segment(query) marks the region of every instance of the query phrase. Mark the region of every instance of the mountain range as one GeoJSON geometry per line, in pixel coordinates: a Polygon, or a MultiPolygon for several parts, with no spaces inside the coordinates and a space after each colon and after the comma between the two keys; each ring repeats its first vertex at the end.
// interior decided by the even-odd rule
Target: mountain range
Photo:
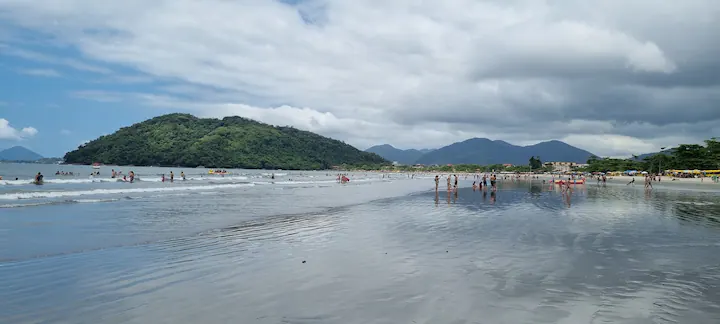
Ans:
{"type": "Polygon", "coordinates": [[[21,146],[16,146],[0,151],[0,161],[35,161],[39,160],[43,158],[41,155],[21,146]]]}
{"type": "Polygon", "coordinates": [[[389,160],[405,164],[422,164],[426,165],[439,164],[477,164],[481,165],[504,164],[527,165],[531,156],[537,156],[544,162],[558,161],[567,162],[584,163],[594,154],[557,140],[548,141],[528,146],[518,146],[499,140],[492,140],[484,138],[473,138],[461,142],[457,142],[441,148],[424,152],[417,150],[401,150],[386,144],[372,147],[366,150],[377,154],[389,160]]]}
{"type": "Polygon", "coordinates": [[[643,154],[639,155],[636,157],[630,158],[638,161],[642,161],[646,158],[649,158],[655,155],[662,154],[667,155],[671,155],[675,152],[675,148],[671,148],[657,152],[643,154]]]}
{"type": "Polygon", "coordinates": [[[423,155],[434,150],[432,149],[423,149],[419,150],[415,149],[410,149],[404,150],[396,148],[391,145],[388,144],[378,145],[369,148],[364,151],[374,153],[390,161],[397,162],[403,164],[412,164],[416,161],[423,155]]]}

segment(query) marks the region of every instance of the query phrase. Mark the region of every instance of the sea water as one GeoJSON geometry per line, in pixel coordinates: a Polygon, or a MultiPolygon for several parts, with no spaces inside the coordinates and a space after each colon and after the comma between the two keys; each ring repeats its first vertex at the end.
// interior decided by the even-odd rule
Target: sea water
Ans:
{"type": "MultiPolygon", "coordinates": [[[[133,168],[141,181],[135,184],[108,182],[109,168],[102,168],[100,179],[54,176],[55,168],[90,174],[90,167],[53,166],[45,171],[47,183],[41,187],[12,181],[0,186],[0,307],[0,323],[693,323],[720,323],[720,201],[716,192],[682,191],[659,188],[647,193],[641,187],[578,185],[569,198],[555,187],[537,180],[500,181],[498,192],[471,190],[472,178],[461,178],[458,194],[434,191],[434,173],[409,179],[403,174],[350,173],[351,183],[336,184],[334,172],[286,171],[263,171],[231,170],[224,177],[209,175],[205,169],[184,169],[188,181],[178,181],[180,169],[174,167],[175,183],[157,181],[166,168],[133,168]]],[[[5,165],[0,165],[0,175],[17,174],[25,181],[37,172],[38,165],[5,165]]]]}

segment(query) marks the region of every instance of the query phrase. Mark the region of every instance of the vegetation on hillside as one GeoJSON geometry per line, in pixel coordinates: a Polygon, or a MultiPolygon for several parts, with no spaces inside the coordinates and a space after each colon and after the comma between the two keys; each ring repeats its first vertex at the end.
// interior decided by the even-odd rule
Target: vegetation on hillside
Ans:
{"type": "Polygon", "coordinates": [[[591,157],[588,161],[589,166],[583,170],[591,172],[604,171],[614,171],[637,170],[646,171],[656,173],[660,170],[676,169],[685,170],[713,170],[720,169],[720,142],[715,137],[705,141],[705,145],[689,144],[683,144],[665,154],[662,153],[649,156],[640,161],[633,159],[627,159],[605,158],[591,157]]]}
{"type": "Polygon", "coordinates": [[[273,126],[241,117],[227,117],[222,119],[198,118],[188,114],[170,114],[157,117],[119,130],[113,134],[104,136],[92,141],[65,155],[65,163],[80,164],[102,163],[109,164],[147,166],[172,166],[225,168],[272,169],[328,169],[337,165],[360,166],[364,165],[373,168],[389,162],[375,154],[364,152],[340,141],[290,127],[273,126]]]}

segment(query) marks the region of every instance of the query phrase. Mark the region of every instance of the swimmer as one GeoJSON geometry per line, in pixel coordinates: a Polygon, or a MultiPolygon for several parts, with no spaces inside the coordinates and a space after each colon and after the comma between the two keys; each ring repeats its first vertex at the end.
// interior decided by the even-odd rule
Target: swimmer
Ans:
{"type": "Polygon", "coordinates": [[[39,171],[35,177],[34,183],[39,185],[43,183],[43,179],[44,177],[39,171]]]}

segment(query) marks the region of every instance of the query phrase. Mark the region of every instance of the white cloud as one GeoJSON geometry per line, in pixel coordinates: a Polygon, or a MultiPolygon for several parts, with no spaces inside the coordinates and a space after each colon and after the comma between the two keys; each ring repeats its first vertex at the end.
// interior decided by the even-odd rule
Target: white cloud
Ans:
{"type": "Polygon", "coordinates": [[[66,129],[62,129],[61,131],[60,129],[60,134],[63,135],[67,135],[71,134],[71,131],[66,129]]]}
{"type": "MultiPolygon", "coordinates": [[[[306,0],[295,6],[275,1],[170,0],[146,1],[0,0],[0,18],[21,28],[43,32],[78,51],[85,60],[119,65],[137,70],[139,78],[128,77],[125,82],[164,81],[164,87],[147,89],[145,93],[124,94],[90,89],[75,92],[73,96],[105,102],[127,101],[190,111],[206,116],[237,114],[272,123],[289,124],[343,140],[360,147],[387,142],[403,148],[436,147],[475,136],[525,143],[550,139],[565,139],[603,156],[659,149],[659,138],[699,141],[712,135],[710,126],[686,128],[703,122],[720,124],[720,112],[715,103],[720,100],[720,42],[711,41],[720,23],[710,12],[720,6],[715,0],[691,0],[680,2],[632,1],[490,1],[452,0],[448,1],[306,0]],[[666,133],[688,128],[679,135],[666,133]],[[626,123],[641,123],[627,128],[626,123]]],[[[0,48],[7,55],[102,73],[110,72],[79,59],[56,58],[7,44],[0,48]]]]}
{"type": "Polygon", "coordinates": [[[25,127],[19,130],[10,125],[9,121],[3,118],[0,118],[0,139],[11,140],[20,140],[28,138],[35,136],[39,131],[33,127],[25,127]]]}
{"type": "Polygon", "coordinates": [[[19,69],[18,72],[22,74],[34,76],[51,77],[60,77],[61,75],[60,73],[52,69],[19,69]]]}
{"type": "MultiPolygon", "coordinates": [[[[4,55],[17,57],[32,61],[64,66],[66,66],[78,70],[103,74],[112,73],[109,69],[102,67],[92,65],[75,59],[67,58],[61,58],[23,49],[16,48],[0,43],[0,55],[4,55]]],[[[0,3],[0,7],[4,4],[0,3]]]]}
{"type": "Polygon", "coordinates": [[[38,130],[33,127],[26,127],[21,129],[20,134],[21,137],[31,137],[35,136],[38,132],[38,130]]]}

